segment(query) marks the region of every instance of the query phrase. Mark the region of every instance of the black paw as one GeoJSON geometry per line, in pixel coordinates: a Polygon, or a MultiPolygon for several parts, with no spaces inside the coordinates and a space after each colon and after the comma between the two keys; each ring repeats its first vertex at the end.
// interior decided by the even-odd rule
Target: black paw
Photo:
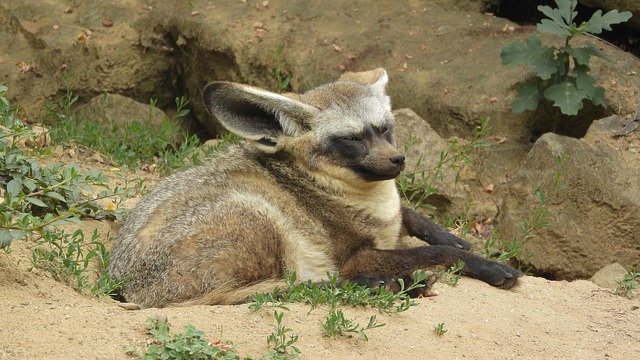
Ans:
{"type": "Polygon", "coordinates": [[[522,272],[512,267],[501,264],[494,262],[490,262],[486,267],[485,271],[483,272],[484,278],[480,279],[494,286],[499,287],[503,289],[509,289],[518,283],[518,278],[522,276],[522,272]]]}

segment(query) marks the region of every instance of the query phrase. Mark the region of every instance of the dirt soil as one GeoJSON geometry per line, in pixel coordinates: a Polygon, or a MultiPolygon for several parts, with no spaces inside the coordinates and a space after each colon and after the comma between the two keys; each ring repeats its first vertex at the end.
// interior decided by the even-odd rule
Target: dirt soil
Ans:
{"type": "MultiPolygon", "coordinates": [[[[329,309],[321,308],[310,311],[308,306],[292,304],[285,313],[284,324],[299,335],[298,345],[304,359],[440,359],[479,358],[631,359],[640,357],[640,301],[620,297],[588,281],[556,282],[534,277],[525,277],[517,288],[511,291],[496,289],[476,280],[464,278],[454,287],[439,282],[433,287],[439,295],[417,300],[418,305],[401,314],[385,315],[370,309],[346,308],[344,313],[364,324],[370,315],[376,314],[385,326],[369,331],[369,342],[356,338],[323,338],[321,322],[329,309]],[[448,331],[442,336],[435,335],[433,328],[443,322],[448,331]]],[[[270,310],[250,311],[246,305],[230,306],[202,306],[183,308],[148,309],[129,311],[119,307],[117,302],[109,298],[98,299],[83,295],[37,271],[27,272],[32,245],[23,241],[15,241],[12,255],[0,255],[0,359],[128,359],[127,350],[145,347],[151,337],[147,333],[147,318],[166,315],[174,331],[181,331],[185,324],[192,324],[204,331],[209,340],[231,340],[239,353],[258,358],[267,351],[266,338],[275,324],[270,310]]]]}

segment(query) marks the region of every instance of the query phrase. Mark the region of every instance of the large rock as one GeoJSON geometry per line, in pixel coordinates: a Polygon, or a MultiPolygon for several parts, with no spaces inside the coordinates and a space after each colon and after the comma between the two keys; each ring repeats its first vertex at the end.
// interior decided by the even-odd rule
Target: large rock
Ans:
{"type": "MultiPolygon", "coordinates": [[[[443,164],[439,164],[443,158],[450,159],[455,152],[450,145],[454,141],[461,146],[465,144],[467,140],[456,138],[444,139],[435,132],[427,120],[422,118],[410,109],[399,109],[394,111],[396,123],[395,131],[398,148],[405,152],[407,167],[401,176],[405,177],[410,174],[414,175],[416,180],[415,184],[422,187],[426,183],[435,189],[433,194],[424,199],[424,203],[434,206],[439,214],[448,213],[463,214],[471,218],[478,216],[485,218],[494,218],[498,212],[497,204],[478,179],[478,175],[469,164],[465,164],[459,159],[453,161],[445,160],[443,164]]],[[[475,158],[475,153],[466,154],[475,158]]],[[[419,193],[418,197],[423,196],[419,193]]]]}
{"type": "MultiPolygon", "coordinates": [[[[280,61],[282,72],[292,75],[291,84],[295,92],[335,79],[345,70],[360,70],[382,67],[388,69],[391,79],[389,91],[397,108],[409,107],[423,117],[430,117],[431,126],[442,136],[468,136],[482,115],[491,116],[494,132],[526,146],[535,129],[541,133],[558,124],[570,124],[557,130],[582,135],[591,121],[608,113],[628,114],[634,112],[637,99],[634,93],[640,86],[640,77],[630,75],[639,66],[638,59],[594,38],[581,39],[599,47],[613,59],[611,63],[597,60],[592,63],[594,74],[607,89],[608,102],[616,106],[608,110],[587,107],[580,117],[565,118],[554,107],[519,115],[511,113],[509,106],[515,94],[514,84],[530,75],[529,68],[502,66],[499,55],[502,47],[515,40],[521,40],[533,32],[535,27],[520,27],[506,20],[479,13],[483,1],[440,0],[431,2],[374,1],[363,4],[344,2],[272,0],[268,2],[253,0],[218,3],[205,0],[190,1],[187,7],[182,0],[169,0],[150,4],[143,0],[81,1],[67,11],[68,3],[50,0],[5,0],[3,4],[20,23],[22,34],[35,39],[46,48],[36,49],[12,44],[13,31],[0,34],[7,40],[0,75],[11,88],[10,99],[30,115],[37,115],[46,99],[54,99],[69,89],[80,95],[81,103],[103,92],[119,93],[144,103],[157,97],[160,106],[171,105],[173,97],[186,95],[191,99],[194,113],[204,126],[215,132],[221,129],[208,115],[200,98],[200,90],[210,80],[232,80],[275,89],[276,49],[279,42],[285,45],[280,61]],[[15,64],[21,60],[31,67],[32,71],[22,71],[15,64]]],[[[558,41],[550,37],[544,41],[558,41]]]]}
{"type": "MultiPolygon", "coordinates": [[[[275,89],[276,49],[278,43],[286,44],[281,59],[281,69],[292,76],[291,83],[294,91],[303,91],[313,86],[336,79],[345,70],[352,71],[383,67],[389,70],[391,80],[388,90],[397,108],[412,108],[419,116],[432,118],[431,125],[441,136],[467,136],[474,128],[480,117],[486,115],[494,119],[492,126],[496,133],[509,134],[510,140],[527,143],[536,128],[541,133],[558,125],[571,124],[559,130],[583,135],[590,122],[611,112],[601,108],[587,107],[580,117],[564,118],[556,108],[542,109],[539,113],[512,114],[509,105],[515,94],[514,84],[532,74],[529,68],[502,66],[499,54],[506,44],[523,39],[535,31],[535,27],[520,27],[506,20],[474,11],[454,11],[456,1],[416,2],[375,1],[363,6],[351,2],[299,1],[273,0],[266,7],[255,1],[235,2],[212,6],[206,1],[194,1],[192,8],[178,7],[174,1],[159,2],[149,16],[136,25],[143,45],[158,38],[175,39],[188,95],[194,102],[194,111],[205,125],[210,121],[202,105],[199,92],[208,81],[222,79],[246,82],[263,87],[275,89]]],[[[597,60],[592,62],[594,74],[607,89],[607,97],[617,113],[628,114],[635,110],[636,96],[628,96],[640,87],[640,79],[627,74],[639,66],[637,59],[595,38],[585,38],[577,42],[590,43],[602,49],[614,60],[610,64],[597,60]]],[[[548,37],[544,41],[555,42],[558,38],[548,37]]]]}
{"type": "Polygon", "coordinates": [[[105,93],[97,96],[92,99],[86,104],[79,106],[75,111],[75,115],[84,121],[89,121],[109,126],[115,124],[120,129],[124,130],[124,127],[134,122],[141,122],[148,125],[156,130],[160,130],[163,122],[168,121],[168,119],[164,112],[156,107],[148,104],[144,104],[122,95],[105,93]]]}
{"type": "Polygon", "coordinates": [[[158,99],[158,104],[164,106],[173,102],[176,92],[170,70],[174,67],[169,48],[163,49],[160,45],[146,48],[140,44],[138,31],[131,26],[141,17],[148,16],[149,11],[142,1],[108,1],[90,0],[79,2],[5,0],[0,8],[0,81],[9,87],[9,101],[20,108],[23,115],[29,118],[39,117],[46,101],[56,100],[69,90],[80,96],[80,102],[84,102],[103,92],[117,93],[131,97],[146,104],[152,98],[158,99]]]}
{"type": "Polygon", "coordinates": [[[509,193],[502,204],[499,231],[504,239],[510,239],[518,235],[517,222],[529,219],[535,206],[534,192],[539,187],[548,193],[555,169],[554,159],[560,155],[568,157],[561,174],[561,182],[568,186],[555,198],[549,199],[550,225],[540,231],[525,245],[525,254],[519,259],[532,265],[540,272],[559,279],[588,278],[605,265],[617,262],[628,268],[640,265],[640,167],[640,140],[636,131],[626,137],[613,137],[622,127],[623,121],[615,116],[594,122],[585,138],[579,139],[548,133],[539,138],[522,163],[520,169],[511,180],[509,193]]]}

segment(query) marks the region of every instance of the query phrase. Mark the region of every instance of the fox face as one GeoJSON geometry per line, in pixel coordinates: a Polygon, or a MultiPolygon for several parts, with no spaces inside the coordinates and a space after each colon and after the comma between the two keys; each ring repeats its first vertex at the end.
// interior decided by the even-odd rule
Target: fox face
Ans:
{"type": "Polygon", "coordinates": [[[375,69],[358,78],[345,77],[336,82],[319,87],[301,95],[281,95],[249,86],[225,82],[215,82],[204,88],[203,97],[211,113],[229,130],[248,140],[256,150],[268,153],[284,152],[290,154],[297,164],[319,179],[337,180],[347,186],[363,186],[375,182],[394,179],[404,168],[404,155],[397,150],[394,135],[394,120],[389,97],[384,93],[388,78],[384,69],[375,69]]]}

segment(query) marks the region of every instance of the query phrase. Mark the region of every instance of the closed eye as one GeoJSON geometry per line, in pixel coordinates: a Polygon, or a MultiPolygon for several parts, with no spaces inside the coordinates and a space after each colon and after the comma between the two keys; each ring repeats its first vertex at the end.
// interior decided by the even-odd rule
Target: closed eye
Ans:
{"type": "Polygon", "coordinates": [[[361,138],[354,136],[346,136],[342,137],[343,140],[355,142],[361,142],[362,140],[361,138]]]}

